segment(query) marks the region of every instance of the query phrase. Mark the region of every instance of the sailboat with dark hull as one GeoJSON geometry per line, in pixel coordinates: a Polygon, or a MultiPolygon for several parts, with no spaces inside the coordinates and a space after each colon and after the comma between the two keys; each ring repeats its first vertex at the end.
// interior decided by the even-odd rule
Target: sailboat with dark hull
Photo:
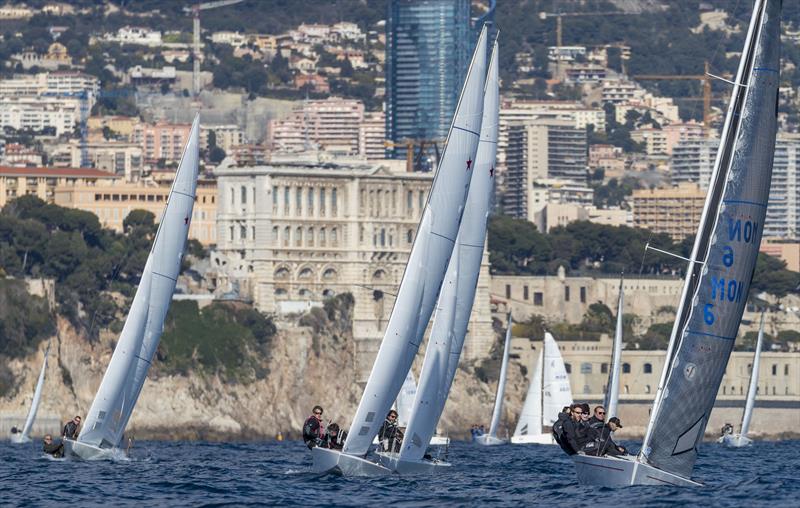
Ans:
{"type": "Polygon", "coordinates": [[[595,457],[578,454],[573,456],[579,482],[583,484],[618,486],[643,484],[688,486],[700,484],[690,479],[709,417],[736,338],[755,267],[764,224],[771,180],[777,122],[779,71],[781,0],[756,0],[723,129],[710,185],[688,266],[681,299],[667,352],[666,359],[641,451],[636,457],[595,457]]]}

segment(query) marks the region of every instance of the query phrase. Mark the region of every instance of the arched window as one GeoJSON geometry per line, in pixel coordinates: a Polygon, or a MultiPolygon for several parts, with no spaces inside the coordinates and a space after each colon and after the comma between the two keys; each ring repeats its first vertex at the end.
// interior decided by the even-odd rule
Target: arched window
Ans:
{"type": "Polygon", "coordinates": [[[323,228],[320,228],[320,246],[325,246],[326,244],[326,231],[325,227],[321,227],[323,228]]]}
{"type": "Polygon", "coordinates": [[[646,394],[650,394],[651,392],[651,387],[649,384],[645,386],[645,392],[646,394]]]}
{"type": "Polygon", "coordinates": [[[624,385],[624,392],[625,394],[629,394],[630,390],[629,392],[629,387],[628,385],[624,385]]]}
{"type": "Polygon", "coordinates": [[[331,231],[331,246],[337,246],[338,244],[338,229],[334,226],[331,231]]]}
{"type": "Polygon", "coordinates": [[[623,363],[622,368],[622,372],[625,373],[630,373],[631,371],[631,367],[629,363],[623,363]]]}
{"type": "Polygon", "coordinates": [[[651,374],[652,372],[652,364],[648,363],[645,363],[643,366],[643,373],[647,374],[651,374]]]}
{"type": "Polygon", "coordinates": [[[283,245],[287,248],[290,244],[290,228],[291,227],[287,226],[284,228],[284,232],[283,245]]]}
{"type": "Polygon", "coordinates": [[[298,295],[301,297],[309,297],[311,296],[311,292],[308,289],[304,288],[300,288],[298,291],[298,295]]]}
{"type": "Polygon", "coordinates": [[[382,280],[386,277],[386,272],[381,269],[377,269],[373,274],[373,279],[376,280],[382,280]]]}
{"type": "Polygon", "coordinates": [[[288,279],[290,276],[290,272],[288,268],[284,267],[279,267],[275,272],[274,277],[275,279],[280,280],[288,279]]]}
{"type": "Polygon", "coordinates": [[[772,375],[775,376],[777,375],[777,369],[778,365],[777,364],[773,364],[772,367],[772,375]]]}
{"type": "Polygon", "coordinates": [[[568,374],[572,373],[571,372],[571,364],[569,363],[565,363],[565,369],[568,374]]]}
{"type": "Polygon", "coordinates": [[[383,248],[386,244],[386,232],[385,228],[382,228],[380,231],[380,244],[383,248]]]}
{"type": "Polygon", "coordinates": [[[282,288],[276,288],[274,292],[275,296],[285,296],[287,293],[286,289],[282,288]]]}
{"type": "Polygon", "coordinates": [[[329,298],[334,296],[334,294],[333,290],[329,289],[325,289],[322,293],[323,297],[329,298]]]}
{"type": "Polygon", "coordinates": [[[272,230],[272,240],[275,245],[277,245],[280,243],[279,240],[279,230],[278,226],[274,226],[272,230]]]}
{"type": "Polygon", "coordinates": [[[601,363],[601,373],[603,374],[607,374],[608,372],[608,363],[601,363]]]}
{"type": "Polygon", "coordinates": [[[303,228],[301,227],[297,227],[296,229],[295,244],[297,247],[301,247],[303,242],[303,228]]]}
{"type": "Polygon", "coordinates": [[[315,243],[315,232],[313,227],[309,227],[307,231],[307,239],[308,245],[313,247],[315,243]]]}
{"type": "Polygon", "coordinates": [[[337,273],[335,269],[331,268],[327,268],[323,273],[322,277],[326,280],[331,280],[336,279],[337,275],[337,273]]]}
{"type": "Polygon", "coordinates": [[[313,276],[313,272],[311,268],[307,267],[305,267],[299,272],[298,277],[300,279],[311,279],[313,276]]]}

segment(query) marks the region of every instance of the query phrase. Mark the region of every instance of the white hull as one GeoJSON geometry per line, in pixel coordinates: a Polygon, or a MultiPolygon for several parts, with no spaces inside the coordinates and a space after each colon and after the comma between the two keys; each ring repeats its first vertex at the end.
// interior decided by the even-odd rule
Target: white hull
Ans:
{"type": "Polygon", "coordinates": [[[700,484],[689,479],[681,477],[636,461],[634,456],[628,456],[619,458],[607,456],[603,457],[596,457],[579,454],[572,456],[576,469],[579,483],[583,485],[594,485],[612,487],[639,485],[699,486],[700,484]]]}
{"type": "Polygon", "coordinates": [[[720,443],[727,447],[736,448],[750,446],[752,443],[752,439],[742,435],[738,434],[727,434],[719,438],[718,443],[720,443]]]}
{"type": "Polygon", "coordinates": [[[537,435],[531,435],[511,436],[511,444],[531,444],[554,445],[556,444],[552,434],[539,434],[537,435]]]}
{"type": "Polygon", "coordinates": [[[448,446],[450,443],[450,438],[445,436],[433,436],[430,441],[430,446],[448,446]]]}
{"type": "Polygon", "coordinates": [[[493,446],[507,444],[508,441],[489,434],[485,434],[480,436],[476,436],[474,439],[474,443],[479,445],[486,446],[493,446]]]}
{"type": "Polygon", "coordinates": [[[32,441],[29,437],[25,437],[22,433],[17,433],[15,434],[10,434],[10,435],[9,439],[12,444],[24,444],[29,443],[32,441]]]}
{"type": "Polygon", "coordinates": [[[313,473],[326,474],[336,474],[344,476],[380,476],[392,474],[391,470],[379,464],[360,457],[344,454],[338,450],[333,450],[316,447],[311,449],[313,462],[312,469],[313,473]]]}
{"type": "Polygon", "coordinates": [[[63,441],[65,449],[65,456],[80,458],[84,460],[111,460],[126,459],[127,457],[123,451],[117,448],[103,448],[73,440],[65,439],[63,441]]]}
{"type": "Polygon", "coordinates": [[[395,472],[401,474],[431,474],[440,471],[444,468],[452,467],[450,463],[436,460],[427,460],[423,459],[417,460],[401,460],[398,454],[393,454],[377,453],[378,457],[381,464],[395,472]]]}

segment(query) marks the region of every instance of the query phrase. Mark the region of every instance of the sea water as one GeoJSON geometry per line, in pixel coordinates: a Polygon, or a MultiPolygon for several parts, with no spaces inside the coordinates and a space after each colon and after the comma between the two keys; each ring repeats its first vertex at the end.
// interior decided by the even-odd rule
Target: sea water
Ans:
{"type": "Polygon", "coordinates": [[[42,454],[39,442],[24,445],[0,444],[0,506],[220,506],[268,505],[291,506],[551,506],[715,506],[800,506],[800,481],[798,477],[800,441],[756,442],[750,447],[730,450],[714,443],[703,443],[694,478],[706,486],[693,488],[660,487],[595,488],[578,486],[572,462],[555,446],[529,445],[507,445],[485,448],[457,441],[448,448],[448,458],[454,465],[435,476],[356,478],[310,473],[310,454],[302,442],[235,443],[179,442],[136,442],[128,460],[113,462],[104,461],[54,460],[42,454]]]}

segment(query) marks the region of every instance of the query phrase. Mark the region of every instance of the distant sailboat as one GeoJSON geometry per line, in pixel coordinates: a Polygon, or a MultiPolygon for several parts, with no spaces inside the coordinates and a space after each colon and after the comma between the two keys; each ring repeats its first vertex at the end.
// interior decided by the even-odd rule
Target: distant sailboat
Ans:
{"type": "Polygon", "coordinates": [[[752,369],[747,398],[740,430],[739,434],[725,434],[718,441],[728,447],[744,447],[752,444],[752,440],[747,436],[749,429],[757,393],[759,369],[760,365],[760,357],[763,346],[764,326],[764,315],[762,312],[756,348],[752,365],[752,369]]]}
{"type": "Polygon", "coordinates": [[[43,364],[38,378],[29,412],[23,428],[21,432],[10,435],[11,442],[17,444],[22,444],[31,442],[30,435],[36,416],[40,404],[47,366],[47,363],[50,347],[49,341],[45,351],[43,364]]]}
{"type": "Polygon", "coordinates": [[[618,410],[621,364],[621,354],[623,346],[623,309],[624,305],[623,280],[620,281],[616,328],[612,348],[612,359],[609,371],[609,378],[606,389],[605,406],[607,419],[613,417],[619,417],[618,410]]]}
{"type": "Polygon", "coordinates": [[[689,486],[698,484],[690,479],[698,452],[740,324],[758,254],[769,195],[776,136],[778,103],[781,0],[756,0],[739,65],[705,204],[687,269],[683,290],[668,348],[664,367],[641,450],[638,456],[620,458],[573,455],[580,483],[609,486],[648,484],[689,486]]]}
{"type": "Polygon", "coordinates": [[[505,337],[503,354],[500,373],[492,418],[488,433],[474,437],[474,442],[479,445],[490,446],[506,444],[508,441],[497,436],[501,417],[506,381],[513,321],[509,310],[507,318],[507,328],[505,337]]]}
{"type": "Polygon", "coordinates": [[[558,419],[558,415],[564,407],[573,404],[570,385],[565,365],[557,344],[550,333],[546,332],[519,420],[515,432],[511,439],[511,444],[555,444],[555,439],[547,428],[552,426],[558,419]]]}
{"type": "Polygon", "coordinates": [[[377,435],[387,413],[398,394],[415,357],[434,309],[455,243],[469,189],[478,143],[482,113],[486,63],[487,34],[484,27],[479,38],[456,109],[440,164],[435,175],[384,336],[345,443],[341,451],[317,447],[312,449],[313,471],[320,473],[331,472],[347,475],[373,475],[390,474],[392,470],[366,458],[373,438],[377,435]]]}
{"type": "Polygon", "coordinates": [[[110,362],[77,440],[64,440],[68,452],[85,459],[105,459],[118,457],[120,442],[144,383],[152,360],[158,345],[179,272],[191,220],[196,191],[199,156],[199,114],[195,119],[162,216],[133,301],[110,362]]]}

